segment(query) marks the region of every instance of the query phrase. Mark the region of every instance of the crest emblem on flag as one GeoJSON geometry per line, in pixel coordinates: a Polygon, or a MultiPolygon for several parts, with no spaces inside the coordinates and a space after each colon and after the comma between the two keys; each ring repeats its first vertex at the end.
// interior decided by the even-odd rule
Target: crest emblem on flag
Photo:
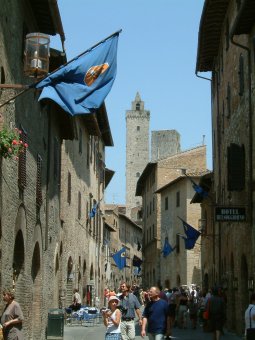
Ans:
{"type": "Polygon", "coordinates": [[[84,82],[87,86],[91,86],[99,76],[105,72],[109,67],[109,64],[107,63],[105,63],[103,64],[90,67],[88,71],[86,73],[84,78],[84,82]]]}

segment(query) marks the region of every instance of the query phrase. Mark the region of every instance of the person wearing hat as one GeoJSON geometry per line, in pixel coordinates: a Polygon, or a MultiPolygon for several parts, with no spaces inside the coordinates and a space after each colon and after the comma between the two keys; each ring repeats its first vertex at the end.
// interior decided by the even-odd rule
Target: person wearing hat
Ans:
{"type": "Polygon", "coordinates": [[[121,320],[121,311],[117,308],[119,301],[119,299],[115,296],[110,296],[108,302],[108,309],[103,312],[103,321],[105,326],[107,327],[105,337],[106,340],[120,340],[121,338],[120,322],[121,320]]]}

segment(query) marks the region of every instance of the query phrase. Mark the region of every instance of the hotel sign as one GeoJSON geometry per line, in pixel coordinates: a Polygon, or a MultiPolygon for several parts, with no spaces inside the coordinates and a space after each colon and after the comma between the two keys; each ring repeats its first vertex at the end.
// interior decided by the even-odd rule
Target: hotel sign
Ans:
{"type": "Polygon", "coordinates": [[[215,210],[215,221],[223,222],[226,221],[238,222],[245,221],[246,219],[246,211],[244,207],[216,207],[215,210]]]}

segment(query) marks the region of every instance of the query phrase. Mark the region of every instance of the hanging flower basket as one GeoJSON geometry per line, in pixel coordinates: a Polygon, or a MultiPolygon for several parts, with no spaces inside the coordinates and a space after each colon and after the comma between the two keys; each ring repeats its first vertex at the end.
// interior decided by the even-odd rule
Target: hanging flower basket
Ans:
{"type": "Polygon", "coordinates": [[[22,132],[18,129],[16,128],[12,130],[9,130],[5,128],[3,128],[0,132],[0,156],[1,156],[5,158],[12,158],[18,159],[19,155],[24,152],[24,151],[28,146],[29,145],[21,140],[21,136],[22,132]]]}

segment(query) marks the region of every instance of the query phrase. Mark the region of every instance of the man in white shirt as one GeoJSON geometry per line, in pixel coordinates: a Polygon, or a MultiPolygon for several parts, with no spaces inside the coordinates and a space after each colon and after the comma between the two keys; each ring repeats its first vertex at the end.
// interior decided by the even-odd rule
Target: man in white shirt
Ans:
{"type": "Polygon", "coordinates": [[[250,303],[248,307],[245,312],[245,320],[246,338],[247,340],[251,340],[255,339],[255,293],[253,293],[250,298],[250,303]]]}

